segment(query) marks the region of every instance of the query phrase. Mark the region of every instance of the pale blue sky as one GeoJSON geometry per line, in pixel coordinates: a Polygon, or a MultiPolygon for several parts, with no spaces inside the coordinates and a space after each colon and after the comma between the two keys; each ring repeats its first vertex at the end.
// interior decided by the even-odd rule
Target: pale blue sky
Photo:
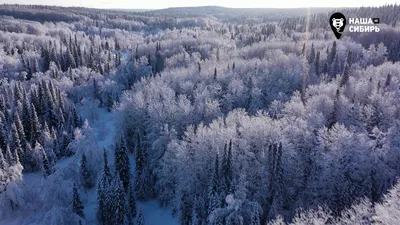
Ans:
{"type": "Polygon", "coordinates": [[[371,6],[376,6],[383,5],[387,3],[395,3],[399,4],[400,0],[332,0],[328,1],[310,0],[233,0],[62,0],[0,0],[0,4],[35,4],[48,5],[71,6],[78,6],[96,8],[118,8],[141,9],[155,9],[171,7],[194,6],[205,6],[212,5],[237,8],[287,8],[310,7],[348,7],[371,6]]]}

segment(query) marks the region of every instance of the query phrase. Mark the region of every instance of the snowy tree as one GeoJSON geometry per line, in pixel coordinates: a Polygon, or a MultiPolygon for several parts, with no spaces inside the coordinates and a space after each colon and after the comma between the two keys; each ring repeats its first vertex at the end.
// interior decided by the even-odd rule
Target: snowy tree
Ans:
{"type": "Polygon", "coordinates": [[[139,225],[144,225],[145,223],[143,214],[141,210],[139,209],[137,213],[136,223],[134,224],[139,225]]]}
{"type": "Polygon", "coordinates": [[[73,212],[83,218],[85,217],[84,212],[84,208],[83,204],[80,199],[76,185],[74,183],[73,190],[73,197],[72,206],[73,212]]]}
{"type": "Polygon", "coordinates": [[[82,155],[80,167],[80,171],[82,182],[82,184],[85,188],[90,189],[92,186],[93,188],[92,180],[92,176],[90,172],[87,167],[87,162],[86,157],[84,152],[82,155]]]}
{"type": "Polygon", "coordinates": [[[120,177],[125,189],[126,190],[127,190],[130,182],[130,163],[126,146],[125,139],[124,137],[121,137],[118,143],[116,143],[115,156],[115,167],[117,175],[118,176],[120,177]]]}

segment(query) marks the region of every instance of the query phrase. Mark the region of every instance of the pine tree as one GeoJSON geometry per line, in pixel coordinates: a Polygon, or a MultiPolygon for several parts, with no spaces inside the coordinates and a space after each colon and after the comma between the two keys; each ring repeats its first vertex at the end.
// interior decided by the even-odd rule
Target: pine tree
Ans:
{"type": "Polygon", "coordinates": [[[75,184],[73,186],[73,197],[72,208],[74,213],[83,218],[85,217],[84,212],[84,207],[81,201],[79,196],[78,191],[75,184]]]}
{"type": "Polygon", "coordinates": [[[217,78],[217,68],[214,69],[214,74],[213,79],[216,80],[217,78]]]}
{"type": "Polygon", "coordinates": [[[82,184],[84,188],[90,189],[93,186],[90,172],[87,167],[87,162],[85,154],[83,153],[82,155],[80,167],[80,171],[82,180],[82,184]]]}
{"type": "Polygon", "coordinates": [[[137,215],[136,224],[134,225],[144,225],[145,223],[142,211],[140,210],[139,209],[137,215]]]}
{"type": "Polygon", "coordinates": [[[120,177],[125,189],[126,191],[130,182],[130,162],[128,156],[127,150],[124,137],[121,137],[119,143],[116,144],[115,155],[115,166],[117,175],[120,177]]]}

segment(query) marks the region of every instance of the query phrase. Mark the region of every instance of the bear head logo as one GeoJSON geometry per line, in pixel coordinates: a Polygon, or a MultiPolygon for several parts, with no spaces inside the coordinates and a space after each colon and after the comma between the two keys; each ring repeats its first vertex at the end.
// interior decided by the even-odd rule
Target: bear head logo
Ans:
{"type": "Polygon", "coordinates": [[[343,24],[344,20],[343,18],[338,19],[332,18],[332,24],[337,30],[337,32],[340,32],[340,28],[345,24],[343,24]]]}

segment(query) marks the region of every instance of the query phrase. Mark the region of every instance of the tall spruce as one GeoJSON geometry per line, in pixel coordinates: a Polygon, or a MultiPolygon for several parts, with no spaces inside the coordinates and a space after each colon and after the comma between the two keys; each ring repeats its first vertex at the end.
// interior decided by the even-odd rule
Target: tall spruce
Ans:
{"type": "Polygon", "coordinates": [[[76,185],[74,183],[73,188],[73,194],[72,209],[74,213],[83,218],[85,217],[84,212],[84,207],[82,201],[80,199],[76,185]]]}
{"type": "Polygon", "coordinates": [[[39,119],[37,114],[35,106],[33,104],[31,105],[32,111],[31,109],[32,113],[31,120],[32,118],[31,125],[31,143],[39,142],[41,134],[40,127],[39,119]]]}
{"type": "Polygon", "coordinates": [[[116,142],[115,153],[115,166],[117,175],[119,176],[123,184],[125,190],[128,190],[128,186],[130,182],[130,163],[128,155],[125,140],[124,136],[123,138],[122,136],[117,144],[116,142]]]}
{"type": "Polygon", "coordinates": [[[125,192],[122,182],[119,178],[118,174],[115,183],[114,191],[117,191],[114,195],[114,203],[112,204],[114,207],[113,211],[114,215],[113,217],[114,219],[114,224],[123,225],[128,225],[128,211],[126,207],[126,203],[125,192]]]}
{"type": "Polygon", "coordinates": [[[128,188],[127,199],[128,197],[128,209],[130,216],[130,218],[135,217],[136,217],[136,199],[135,199],[133,187],[131,183],[130,184],[128,188]]]}
{"type": "Polygon", "coordinates": [[[144,225],[145,223],[143,214],[141,210],[139,209],[137,214],[136,223],[135,225],[144,225]]]}
{"type": "Polygon", "coordinates": [[[144,172],[145,161],[144,154],[141,142],[140,136],[141,135],[137,134],[136,153],[136,166],[135,173],[136,171],[135,178],[135,193],[139,200],[143,200],[146,196],[145,184],[144,175],[145,170],[144,172]]]}
{"type": "Polygon", "coordinates": [[[92,179],[91,174],[87,167],[87,161],[86,156],[83,152],[81,159],[80,168],[80,172],[82,180],[82,183],[83,187],[89,189],[93,187],[92,179]]]}

